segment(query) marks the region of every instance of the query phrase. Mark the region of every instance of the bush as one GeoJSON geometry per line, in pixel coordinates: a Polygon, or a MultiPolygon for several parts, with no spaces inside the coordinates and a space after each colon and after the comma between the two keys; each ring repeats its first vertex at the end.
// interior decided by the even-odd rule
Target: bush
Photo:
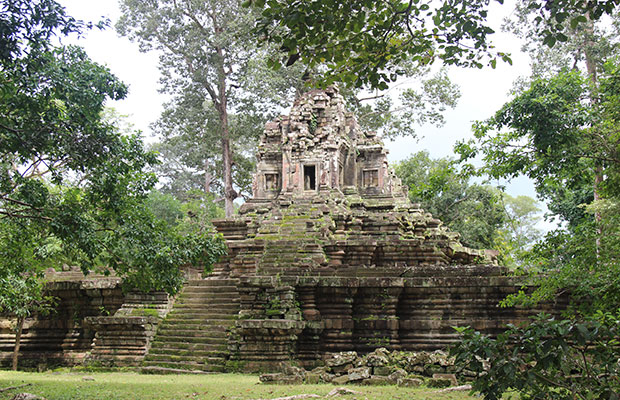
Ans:
{"type": "Polygon", "coordinates": [[[450,351],[456,358],[456,365],[477,374],[472,386],[474,391],[478,391],[487,399],[500,399],[506,391],[516,390],[523,399],[620,399],[620,322],[617,316],[599,313],[596,319],[584,322],[569,320],[555,320],[544,314],[538,315],[528,327],[508,326],[508,330],[494,339],[468,328],[457,328],[463,340],[450,351]]]}

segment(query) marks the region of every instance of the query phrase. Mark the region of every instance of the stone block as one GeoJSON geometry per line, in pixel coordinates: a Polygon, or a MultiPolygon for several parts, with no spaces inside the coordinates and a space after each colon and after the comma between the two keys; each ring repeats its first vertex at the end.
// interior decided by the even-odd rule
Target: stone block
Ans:
{"type": "Polygon", "coordinates": [[[432,378],[437,379],[446,379],[450,380],[451,384],[451,386],[457,386],[458,384],[458,382],[455,374],[441,373],[437,373],[432,375],[432,378]]]}
{"type": "Polygon", "coordinates": [[[374,375],[364,380],[360,383],[364,385],[375,386],[379,386],[390,385],[391,383],[389,379],[385,376],[378,376],[374,375]]]}
{"type": "Polygon", "coordinates": [[[337,375],[347,374],[349,371],[350,370],[354,368],[353,365],[354,364],[344,364],[346,365],[341,365],[332,367],[330,368],[331,372],[332,372],[337,375]]]}
{"type": "Polygon", "coordinates": [[[386,355],[372,353],[367,356],[366,362],[368,366],[375,367],[379,367],[387,365],[389,361],[386,355]]]}
{"type": "Polygon", "coordinates": [[[315,373],[309,372],[311,373],[307,373],[305,377],[305,383],[310,384],[319,384],[321,381],[321,374],[315,373]]]}
{"type": "Polygon", "coordinates": [[[263,383],[268,384],[297,385],[302,384],[304,380],[302,376],[296,375],[287,375],[280,373],[276,373],[274,374],[264,374],[259,376],[259,380],[263,383]]]}
{"type": "Polygon", "coordinates": [[[450,379],[442,378],[428,378],[425,383],[428,387],[435,388],[443,388],[451,386],[452,383],[450,379]]]}
{"type": "Polygon", "coordinates": [[[397,383],[399,379],[405,378],[407,376],[407,372],[400,368],[398,368],[388,376],[389,381],[395,384],[397,383]]]}
{"type": "Polygon", "coordinates": [[[343,352],[334,354],[326,360],[326,366],[331,367],[341,366],[347,364],[352,364],[358,356],[356,351],[352,351],[348,352],[343,352]]]}
{"type": "Polygon", "coordinates": [[[357,368],[349,369],[348,373],[349,381],[358,381],[369,378],[371,374],[371,368],[369,367],[361,367],[357,368]]]}
{"type": "Polygon", "coordinates": [[[340,376],[337,376],[332,379],[330,381],[332,384],[339,385],[345,384],[349,382],[349,378],[348,375],[344,375],[340,376]]]}
{"type": "Polygon", "coordinates": [[[394,372],[394,367],[388,366],[378,366],[373,368],[373,375],[380,376],[387,376],[394,372]]]}
{"type": "Polygon", "coordinates": [[[400,378],[402,379],[398,379],[397,384],[400,387],[418,387],[420,386],[424,383],[423,379],[417,378],[400,378]]]}

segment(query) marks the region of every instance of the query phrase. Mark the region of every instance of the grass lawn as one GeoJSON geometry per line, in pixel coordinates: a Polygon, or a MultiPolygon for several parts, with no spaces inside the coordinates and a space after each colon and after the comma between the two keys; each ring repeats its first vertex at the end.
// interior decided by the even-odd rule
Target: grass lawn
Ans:
{"type": "MultiPolygon", "coordinates": [[[[299,394],[310,394],[325,395],[337,386],[330,385],[268,385],[260,384],[257,376],[233,374],[195,375],[145,375],[134,373],[111,373],[55,372],[33,373],[1,371],[0,376],[0,389],[31,382],[31,386],[0,393],[0,399],[11,399],[16,393],[25,392],[36,394],[51,400],[97,400],[206,399],[215,400],[268,399],[299,394]]],[[[391,386],[375,387],[351,385],[347,387],[363,394],[340,396],[334,399],[353,400],[369,400],[450,399],[459,400],[474,399],[465,392],[436,393],[436,389],[413,389],[391,386]]]]}

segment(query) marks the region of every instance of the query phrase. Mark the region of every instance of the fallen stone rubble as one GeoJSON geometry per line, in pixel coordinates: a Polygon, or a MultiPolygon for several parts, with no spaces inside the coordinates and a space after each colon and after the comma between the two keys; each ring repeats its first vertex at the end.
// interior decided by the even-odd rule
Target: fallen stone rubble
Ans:
{"type": "Polygon", "coordinates": [[[415,352],[388,351],[384,348],[379,348],[368,354],[359,356],[355,351],[335,353],[326,358],[323,366],[315,368],[310,371],[286,363],[282,363],[282,371],[278,373],[264,374],[260,376],[261,382],[269,384],[307,384],[330,383],[338,385],[347,384],[374,385],[396,385],[404,387],[415,387],[423,385],[436,388],[442,388],[459,385],[459,381],[465,380],[473,375],[467,371],[458,371],[453,359],[444,351],[439,350],[432,352],[423,351],[415,352]]]}

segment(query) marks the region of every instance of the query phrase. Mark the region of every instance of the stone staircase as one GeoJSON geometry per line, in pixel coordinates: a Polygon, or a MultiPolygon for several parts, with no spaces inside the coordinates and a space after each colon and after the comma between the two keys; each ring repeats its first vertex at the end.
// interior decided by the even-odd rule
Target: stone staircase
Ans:
{"type": "Polygon", "coordinates": [[[143,361],[143,372],[166,373],[188,372],[197,373],[220,372],[225,370],[228,353],[228,341],[227,332],[234,324],[239,312],[239,293],[237,289],[238,280],[217,277],[200,280],[189,280],[168,315],[160,324],[148,354],[143,361]]]}

